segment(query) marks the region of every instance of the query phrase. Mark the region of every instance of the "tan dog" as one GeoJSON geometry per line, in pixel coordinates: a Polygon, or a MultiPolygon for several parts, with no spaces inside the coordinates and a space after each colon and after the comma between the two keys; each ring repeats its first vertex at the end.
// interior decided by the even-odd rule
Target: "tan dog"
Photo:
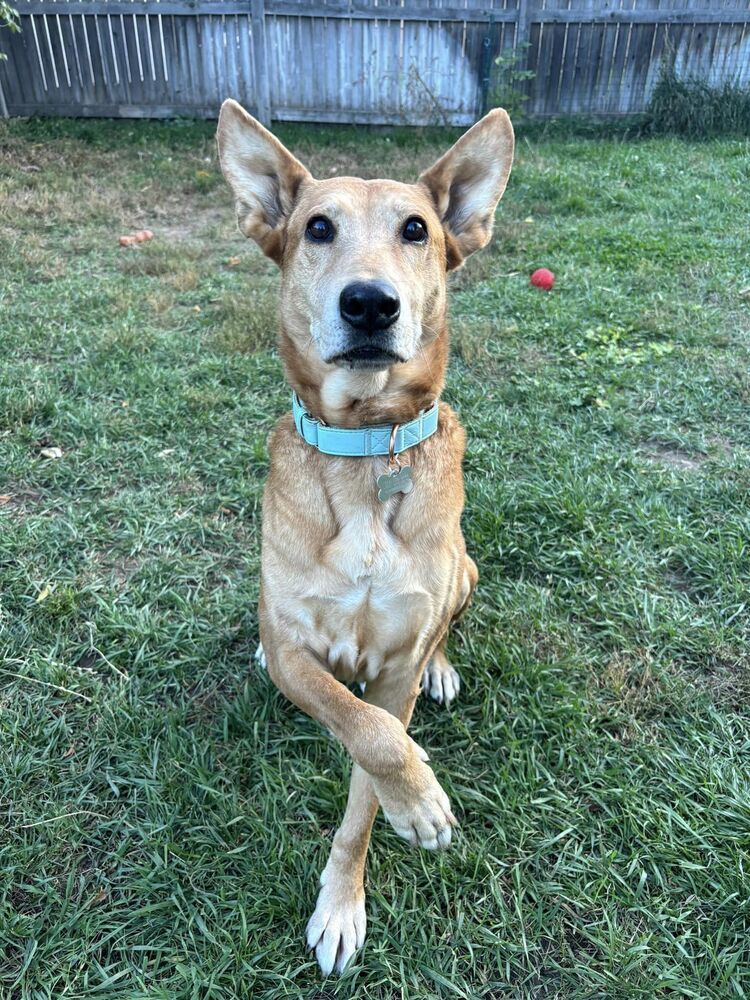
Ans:
{"type": "MultiPolygon", "coordinates": [[[[341,971],[365,937],[364,866],[371,829],[379,804],[396,832],[413,844],[432,849],[449,845],[456,819],[423,751],[406,733],[421,682],[434,699],[449,701],[459,690],[459,678],[444,655],[448,625],[465,607],[477,582],[477,569],[466,553],[462,532],[464,432],[451,408],[440,402],[438,431],[400,456],[410,466],[413,489],[379,500],[377,480],[388,472],[389,457],[330,457],[302,439],[290,413],[280,419],[270,439],[270,474],[264,495],[260,632],[270,677],[290,700],[329,729],[343,743],[353,761],[348,805],[335,838],[306,935],[324,973],[341,971]],[[362,699],[349,689],[355,681],[367,685],[362,699]]],[[[236,198],[240,228],[282,267],[280,348],[288,380],[311,417],[336,428],[404,424],[430,408],[442,391],[447,358],[446,273],[490,241],[495,211],[511,169],[514,140],[510,119],[502,109],[490,112],[413,184],[343,178],[316,181],[276,138],[230,99],[222,107],[218,131],[221,166],[236,198]]]]}

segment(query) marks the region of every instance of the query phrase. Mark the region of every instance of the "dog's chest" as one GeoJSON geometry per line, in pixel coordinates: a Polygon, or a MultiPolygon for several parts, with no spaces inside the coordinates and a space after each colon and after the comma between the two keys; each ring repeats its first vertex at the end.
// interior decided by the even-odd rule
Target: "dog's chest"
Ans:
{"type": "Polygon", "coordinates": [[[335,676],[344,681],[373,680],[386,663],[412,658],[419,647],[421,634],[429,629],[440,596],[430,578],[430,561],[416,554],[391,528],[394,500],[389,505],[351,504],[336,536],[321,551],[320,570],[304,602],[310,621],[314,623],[316,650],[326,660],[335,676]]]}

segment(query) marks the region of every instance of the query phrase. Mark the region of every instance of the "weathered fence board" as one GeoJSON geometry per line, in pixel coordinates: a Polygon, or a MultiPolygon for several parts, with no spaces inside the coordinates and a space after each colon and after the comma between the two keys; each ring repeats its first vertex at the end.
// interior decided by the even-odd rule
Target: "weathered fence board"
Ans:
{"type": "Polygon", "coordinates": [[[505,85],[495,60],[513,53],[516,67],[533,71],[533,78],[512,85],[525,94],[527,111],[533,115],[633,113],[644,109],[664,60],[669,60],[681,76],[702,76],[714,84],[729,80],[750,86],[750,0],[512,0],[388,0],[381,4],[357,0],[26,0],[17,0],[23,32],[0,34],[0,48],[9,58],[0,64],[0,114],[20,115],[42,113],[87,116],[214,116],[223,97],[233,95],[265,120],[389,123],[469,123],[496,102],[505,85]]]}

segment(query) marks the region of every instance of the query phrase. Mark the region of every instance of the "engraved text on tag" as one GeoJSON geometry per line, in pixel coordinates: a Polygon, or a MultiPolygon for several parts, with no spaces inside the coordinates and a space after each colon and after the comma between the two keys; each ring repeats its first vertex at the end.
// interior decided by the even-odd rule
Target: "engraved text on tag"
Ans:
{"type": "Polygon", "coordinates": [[[414,488],[410,466],[404,466],[382,475],[377,478],[378,492],[378,500],[385,502],[397,493],[409,494],[414,488]]]}

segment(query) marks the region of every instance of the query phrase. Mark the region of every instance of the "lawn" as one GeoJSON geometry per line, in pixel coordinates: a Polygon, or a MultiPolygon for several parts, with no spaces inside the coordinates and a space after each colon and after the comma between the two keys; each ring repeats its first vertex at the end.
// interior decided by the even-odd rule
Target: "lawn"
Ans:
{"type": "MultiPolygon", "coordinates": [[[[347,787],[345,754],[323,730],[284,700],[256,667],[259,515],[269,429],[290,403],[274,344],[276,271],[236,230],[208,124],[0,122],[0,816],[0,998],[203,1000],[294,997],[431,998],[726,998],[750,996],[750,508],[750,296],[750,144],[522,136],[492,246],[452,279],[453,356],[445,395],[468,427],[466,536],[482,575],[474,604],[450,643],[464,686],[451,710],[420,700],[412,727],[462,820],[456,844],[442,856],[410,849],[378,818],[368,864],[368,941],[342,979],[321,982],[302,935],[347,787]],[[530,287],[527,275],[542,264],[558,275],[549,295],[530,287]],[[124,250],[117,237],[146,226],[156,233],[152,243],[124,250]]],[[[320,176],[353,172],[411,177],[446,148],[454,133],[284,127],[279,134],[320,176]]]]}

